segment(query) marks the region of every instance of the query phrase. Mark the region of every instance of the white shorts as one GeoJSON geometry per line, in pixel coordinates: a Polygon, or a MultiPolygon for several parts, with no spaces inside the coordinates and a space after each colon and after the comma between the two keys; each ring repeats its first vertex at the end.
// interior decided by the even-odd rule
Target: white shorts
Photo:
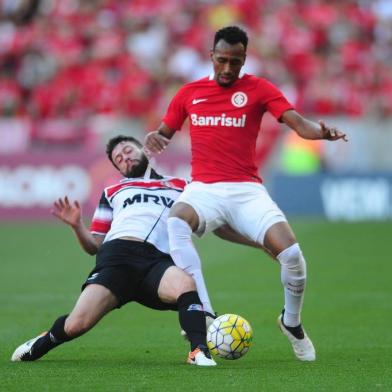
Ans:
{"type": "Polygon", "coordinates": [[[199,226],[196,234],[199,236],[212,231],[224,224],[228,224],[236,231],[247,238],[263,245],[265,234],[270,227],[276,223],[287,221],[286,217],[269,195],[266,189],[262,184],[250,182],[222,182],[209,184],[198,182],[192,182],[186,186],[184,191],[175,202],[182,202],[191,205],[199,216],[199,226]]]}

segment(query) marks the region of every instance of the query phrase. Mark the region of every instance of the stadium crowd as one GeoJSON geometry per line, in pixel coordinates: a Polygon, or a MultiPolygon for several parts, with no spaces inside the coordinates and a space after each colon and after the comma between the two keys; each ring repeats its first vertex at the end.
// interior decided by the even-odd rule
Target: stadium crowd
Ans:
{"type": "Polygon", "coordinates": [[[369,115],[392,116],[392,2],[388,0],[230,0],[223,2],[212,0],[21,0],[17,1],[1,0],[0,5],[0,119],[23,119],[28,121],[32,137],[45,137],[55,128],[64,141],[79,141],[89,134],[88,120],[95,116],[131,117],[139,120],[147,130],[159,123],[163,109],[176,89],[185,82],[204,76],[210,72],[209,50],[212,44],[210,38],[215,30],[224,25],[239,24],[245,27],[251,39],[245,71],[266,77],[278,85],[298,110],[306,114],[362,116],[369,115]]]}

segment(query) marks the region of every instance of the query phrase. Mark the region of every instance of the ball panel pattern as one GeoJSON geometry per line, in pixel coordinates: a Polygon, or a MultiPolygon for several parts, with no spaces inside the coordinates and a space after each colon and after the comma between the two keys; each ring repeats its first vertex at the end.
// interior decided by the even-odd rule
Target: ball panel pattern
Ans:
{"type": "Polygon", "coordinates": [[[207,334],[207,344],[212,354],[227,359],[238,359],[245,355],[248,351],[252,343],[253,333],[251,326],[243,317],[233,314],[225,314],[215,319],[208,329],[207,334]]]}

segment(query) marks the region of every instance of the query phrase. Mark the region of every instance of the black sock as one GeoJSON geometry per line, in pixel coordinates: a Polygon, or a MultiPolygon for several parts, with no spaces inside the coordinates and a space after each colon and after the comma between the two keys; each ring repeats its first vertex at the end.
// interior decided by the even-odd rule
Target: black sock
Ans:
{"type": "Polygon", "coordinates": [[[196,291],[191,291],[180,295],[177,301],[178,307],[180,325],[187,335],[191,343],[191,352],[200,345],[206,347],[206,323],[205,316],[200,299],[196,291]]]}
{"type": "Polygon", "coordinates": [[[72,340],[72,338],[65,334],[64,327],[65,321],[68,315],[63,315],[56,320],[51,328],[48,333],[43,336],[36,341],[33,345],[30,352],[30,356],[33,361],[40,358],[52,349],[67,341],[72,340]]]}

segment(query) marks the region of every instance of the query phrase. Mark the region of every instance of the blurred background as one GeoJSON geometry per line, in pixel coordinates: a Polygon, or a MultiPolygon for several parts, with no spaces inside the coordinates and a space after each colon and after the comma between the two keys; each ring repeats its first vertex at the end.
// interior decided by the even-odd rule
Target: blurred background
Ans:
{"type": "MultiPolygon", "coordinates": [[[[183,83],[208,75],[212,71],[209,55],[215,31],[223,26],[235,24],[245,28],[250,38],[245,72],[268,78],[279,87],[300,113],[314,120],[324,119],[328,123],[337,125],[348,134],[349,142],[308,142],[300,139],[269,116],[265,115],[257,149],[257,158],[267,187],[287,215],[325,218],[338,221],[389,220],[392,215],[392,0],[380,0],[209,0],[0,0],[0,220],[48,219],[50,207],[55,199],[66,194],[81,201],[87,215],[95,206],[103,187],[118,178],[103,152],[108,138],[120,133],[133,135],[142,140],[147,132],[158,126],[170,99],[183,83]]],[[[183,132],[179,132],[167,151],[156,163],[162,173],[189,176],[189,143],[186,123],[183,132]]]]}
{"type": "MultiPolygon", "coordinates": [[[[316,345],[319,361],[310,367],[291,361],[292,353],[284,337],[279,336],[275,321],[283,302],[278,265],[256,249],[245,249],[209,236],[197,243],[214,308],[220,313],[239,313],[251,322],[255,332],[255,343],[249,355],[238,363],[219,363],[219,371],[209,378],[216,391],[247,390],[312,391],[391,391],[392,336],[386,315],[390,314],[392,268],[389,245],[392,235],[392,0],[0,0],[0,346],[1,390],[75,390],[75,379],[80,390],[131,390],[162,390],[162,379],[170,390],[201,389],[199,377],[191,377],[187,368],[181,366],[187,346],[181,342],[175,315],[134,307],[109,315],[94,332],[56,351],[34,367],[16,366],[8,360],[17,345],[47,328],[57,316],[72,308],[78,289],[95,262],[80,250],[70,229],[51,216],[50,211],[54,199],[66,195],[81,202],[88,221],[104,187],[119,178],[104,152],[107,139],[122,132],[143,139],[147,132],[157,128],[172,96],[183,83],[208,75],[212,71],[209,56],[215,30],[234,23],[247,30],[250,40],[245,71],[272,80],[304,116],[338,126],[348,134],[349,142],[306,142],[266,114],[257,146],[257,158],[266,187],[289,218],[308,261],[309,280],[304,311],[304,323],[316,345]],[[236,388],[227,388],[234,381],[236,388]]],[[[156,162],[161,173],[190,176],[187,123],[156,162]]]]}

